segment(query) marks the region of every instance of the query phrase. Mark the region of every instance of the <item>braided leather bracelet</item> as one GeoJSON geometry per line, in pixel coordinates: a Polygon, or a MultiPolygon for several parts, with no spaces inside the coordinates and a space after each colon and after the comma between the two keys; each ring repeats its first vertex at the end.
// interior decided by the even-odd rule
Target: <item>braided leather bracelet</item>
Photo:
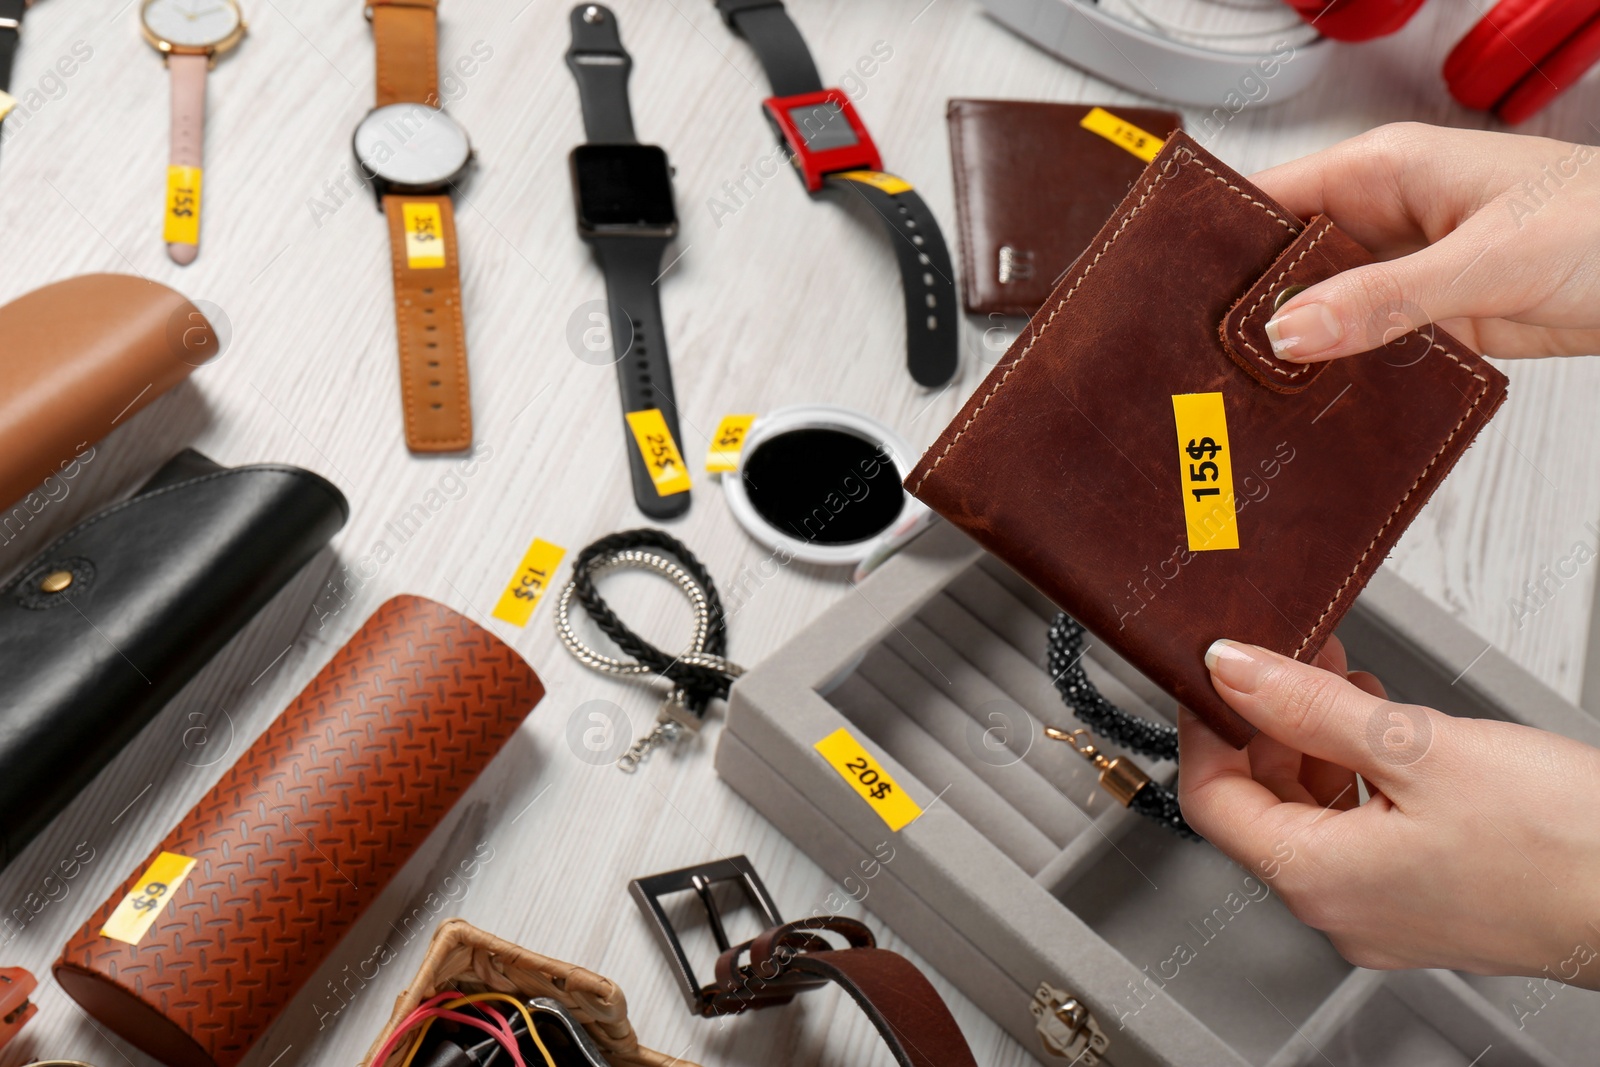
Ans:
{"type": "Polygon", "coordinates": [[[568,651],[592,670],[624,676],[657,675],[673,684],[649,733],[638,739],[616,765],[631,774],[655,748],[698,730],[711,700],[726,698],[733,680],[744,671],[726,659],[726,614],[709,572],[686,546],[664,531],[642,528],[604,536],[583,549],[575,561],[573,576],[560,595],[555,615],[557,634],[568,651]],[[674,581],[689,599],[695,615],[695,633],[688,649],[671,656],[643,639],[623,623],[598,592],[594,579],[607,571],[625,567],[652,570],[674,581]],[[569,616],[574,599],[629,660],[607,657],[584,644],[573,629],[569,616]]]}
{"type": "MultiPolygon", "coordinates": [[[[1094,733],[1134,751],[1154,758],[1176,760],[1178,755],[1177,729],[1169,723],[1153,722],[1130,714],[1107,700],[1088,677],[1082,663],[1085,628],[1063,612],[1056,617],[1049,630],[1047,664],[1055,685],[1066,706],[1094,733]]],[[[1045,735],[1069,744],[1101,770],[1100,781],[1120,802],[1184,838],[1201,840],[1183,818],[1175,792],[1151,778],[1125,757],[1108,758],[1086,739],[1089,732],[1082,729],[1067,731],[1046,725],[1045,735]]]]}

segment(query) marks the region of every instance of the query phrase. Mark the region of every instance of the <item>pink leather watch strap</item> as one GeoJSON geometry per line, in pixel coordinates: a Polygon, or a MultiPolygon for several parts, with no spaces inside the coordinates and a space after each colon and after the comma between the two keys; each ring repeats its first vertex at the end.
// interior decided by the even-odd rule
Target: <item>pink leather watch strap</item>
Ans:
{"type": "MultiPolygon", "coordinates": [[[[172,88],[170,166],[203,167],[206,88],[210,57],[202,54],[171,54],[168,59],[172,88]]],[[[168,242],[169,258],[181,265],[192,263],[198,255],[198,244],[168,242]]]]}

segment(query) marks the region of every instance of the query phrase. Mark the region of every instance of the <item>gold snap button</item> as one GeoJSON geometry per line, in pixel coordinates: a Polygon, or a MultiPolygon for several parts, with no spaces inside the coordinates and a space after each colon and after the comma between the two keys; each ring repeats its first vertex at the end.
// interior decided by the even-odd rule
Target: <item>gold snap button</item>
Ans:
{"type": "Polygon", "coordinates": [[[58,570],[48,574],[41,579],[38,587],[41,592],[52,594],[62,592],[72,585],[74,577],[70,570],[58,570]]]}
{"type": "Polygon", "coordinates": [[[1305,285],[1291,285],[1277,293],[1274,299],[1273,310],[1275,311],[1279,309],[1289,300],[1305,290],[1309,287],[1305,285]]]}

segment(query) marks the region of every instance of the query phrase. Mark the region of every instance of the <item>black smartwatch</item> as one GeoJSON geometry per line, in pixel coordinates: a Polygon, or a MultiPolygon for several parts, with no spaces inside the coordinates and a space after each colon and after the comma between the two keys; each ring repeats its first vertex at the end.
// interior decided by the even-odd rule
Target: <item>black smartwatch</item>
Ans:
{"type": "Polygon", "coordinates": [[[683,515],[690,506],[687,471],[682,469],[682,441],[656,283],[664,253],[678,231],[668,159],[662,148],[636,142],[626,88],[632,61],[621,42],[615,14],[602,4],[579,4],[571,13],[571,45],[565,57],[578,85],[588,143],[576,147],[569,156],[579,234],[590,245],[606,278],[613,348],[624,415],[624,429],[635,501],[642,512],[655,520],[683,515]]]}
{"type": "Polygon", "coordinates": [[[31,0],[0,0],[0,123],[15,105],[15,101],[6,91],[10,86],[14,57],[20,42],[23,18],[31,0]]]}
{"type": "Polygon", "coordinates": [[[884,171],[878,150],[847,95],[839,88],[825,88],[805,43],[780,0],[714,0],[726,24],[751,45],[766,72],[773,95],[763,102],[763,111],[788,152],[809,194],[835,189],[866,199],[889,231],[901,272],[906,315],[908,371],[921,386],[938,387],[951,380],[958,368],[959,337],[954,268],[936,219],[909,182],[884,171]]]}

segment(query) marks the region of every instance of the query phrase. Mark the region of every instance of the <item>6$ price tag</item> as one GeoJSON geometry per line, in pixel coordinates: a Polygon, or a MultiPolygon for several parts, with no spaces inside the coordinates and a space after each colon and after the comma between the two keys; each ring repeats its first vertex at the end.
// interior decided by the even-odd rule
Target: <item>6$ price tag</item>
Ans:
{"type": "Polygon", "coordinates": [[[101,935],[133,945],[137,944],[197,863],[197,859],[162,851],[123,898],[101,930],[101,935]]]}

